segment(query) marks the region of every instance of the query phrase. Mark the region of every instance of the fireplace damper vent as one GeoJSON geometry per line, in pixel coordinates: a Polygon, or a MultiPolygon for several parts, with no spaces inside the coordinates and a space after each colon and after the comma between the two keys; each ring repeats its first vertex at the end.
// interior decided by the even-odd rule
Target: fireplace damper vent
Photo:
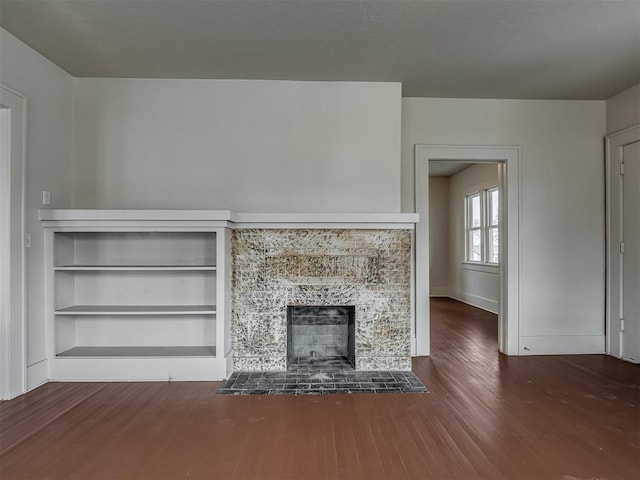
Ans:
{"type": "Polygon", "coordinates": [[[355,306],[289,306],[287,310],[287,366],[322,363],[323,360],[336,360],[348,363],[351,367],[355,367],[355,306]]]}

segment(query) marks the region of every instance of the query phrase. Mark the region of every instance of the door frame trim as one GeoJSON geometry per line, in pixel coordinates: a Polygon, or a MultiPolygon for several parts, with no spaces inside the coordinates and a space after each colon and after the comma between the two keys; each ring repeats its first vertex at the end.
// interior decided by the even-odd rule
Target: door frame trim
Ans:
{"type": "MultiPolygon", "coordinates": [[[[22,256],[20,277],[22,281],[16,282],[9,268],[0,272],[0,302],[3,306],[0,312],[0,330],[4,337],[0,351],[0,360],[3,370],[0,376],[0,398],[5,399],[13,398],[27,391],[27,348],[26,325],[27,312],[26,291],[26,259],[25,242],[26,214],[26,193],[27,184],[26,180],[27,160],[27,97],[18,91],[0,82],[0,93],[4,91],[18,98],[21,105],[17,108],[7,104],[7,100],[3,100],[0,94],[0,104],[9,110],[20,108],[22,114],[21,131],[21,153],[20,157],[21,197],[20,212],[21,222],[19,226],[11,225],[11,171],[14,161],[11,144],[11,132],[6,147],[5,155],[8,160],[8,165],[0,165],[5,171],[4,180],[8,181],[8,188],[2,189],[0,203],[9,207],[3,212],[2,216],[8,215],[7,220],[10,228],[0,236],[0,254],[3,260],[3,264],[9,262],[16,248],[20,248],[22,256]],[[12,323],[12,315],[10,306],[11,290],[17,288],[21,304],[21,314],[17,330],[12,323]],[[19,246],[12,246],[10,241],[12,229],[17,227],[21,229],[21,241],[19,246]],[[21,362],[20,379],[13,378],[11,366],[16,361],[21,362]],[[11,352],[15,350],[14,342],[18,342],[19,358],[12,358],[11,352]]],[[[10,127],[14,126],[13,115],[9,112],[10,127]]]]}
{"type": "Polygon", "coordinates": [[[430,355],[429,240],[429,198],[428,177],[429,161],[460,161],[470,163],[500,163],[504,165],[500,170],[500,185],[503,191],[502,212],[507,224],[506,232],[501,230],[503,236],[500,248],[501,259],[508,259],[500,264],[501,274],[500,323],[498,344],[500,352],[510,355],[519,355],[519,317],[520,251],[520,168],[521,150],[519,146],[473,146],[427,145],[416,144],[415,149],[415,211],[420,214],[420,221],[416,226],[415,270],[416,300],[416,321],[415,325],[416,351],[417,356],[430,355]]]}
{"type": "Polygon", "coordinates": [[[616,294],[615,289],[617,284],[618,292],[620,296],[621,272],[620,261],[615,261],[615,257],[619,257],[619,242],[613,238],[619,238],[621,223],[620,216],[622,212],[620,205],[622,200],[619,185],[613,180],[618,178],[619,174],[618,168],[612,160],[615,151],[623,148],[627,145],[640,141],[640,123],[620,131],[605,136],[605,203],[606,229],[605,233],[606,251],[606,275],[605,282],[606,286],[605,309],[606,353],[617,358],[621,358],[621,335],[619,321],[619,302],[612,302],[612,296],[616,294]],[[614,229],[618,229],[618,235],[614,235],[614,229]],[[614,320],[617,315],[618,320],[614,320]]]}

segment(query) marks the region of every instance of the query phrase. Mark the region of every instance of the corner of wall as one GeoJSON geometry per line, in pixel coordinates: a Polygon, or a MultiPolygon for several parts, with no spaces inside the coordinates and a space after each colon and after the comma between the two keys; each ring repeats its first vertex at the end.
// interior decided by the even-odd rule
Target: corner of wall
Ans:
{"type": "Polygon", "coordinates": [[[606,100],[606,131],[607,135],[620,131],[635,125],[640,124],[640,82],[606,100]]]}

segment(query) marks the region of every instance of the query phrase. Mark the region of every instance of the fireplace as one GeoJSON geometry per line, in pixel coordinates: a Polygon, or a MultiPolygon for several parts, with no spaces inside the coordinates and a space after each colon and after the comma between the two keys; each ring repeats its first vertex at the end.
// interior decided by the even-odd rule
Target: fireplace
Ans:
{"type": "Polygon", "coordinates": [[[319,366],[334,362],[355,367],[355,306],[287,306],[287,367],[303,365],[319,366]]]}
{"type": "Polygon", "coordinates": [[[343,354],[356,371],[385,370],[410,370],[411,300],[411,231],[398,229],[237,229],[232,232],[232,312],[231,332],[233,355],[233,371],[286,371],[297,351],[301,357],[343,354]],[[304,329],[314,322],[325,331],[347,329],[347,341],[312,338],[313,334],[304,337],[307,344],[289,343],[289,326],[304,329]],[[323,325],[334,313],[341,318],[339,325],[323,325]],[[316,309],[312,315],[301,308],[316,309]]]}

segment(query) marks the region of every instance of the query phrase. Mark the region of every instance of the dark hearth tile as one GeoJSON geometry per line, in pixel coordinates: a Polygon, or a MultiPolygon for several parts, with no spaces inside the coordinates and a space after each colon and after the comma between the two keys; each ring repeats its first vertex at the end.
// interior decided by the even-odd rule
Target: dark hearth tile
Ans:
{"type": "Polygon", "coordinates": [[[422,393],[428,391],[415,375],[411,372],[399,372],[377,371],[357,372],[352,369],[335,372],[324,370],[311,369],[302,373],[297,370],[270,372],[234,372],[229,379],[220,386],[216,393],[230,395],[305,395],[330,394],[369,393],[422,393]]]}
{"type": "Polygon", "coordinates": [[[407,383],[412,386],[423,386],[423,383],[418,380],[409,380],[407,383]]]}
{"type": "Polygon", "coordinates": [[[334,389],[339,388],[339,385],[332,383],[326,382],[328,383],[323,383],[316,388],[318,388],[324,390],[330,389],[334,389]]]}
{"type": "Polygon", "coordinates": [[[349,390],[362,388],[360,383],[339,383],[341,384],[336,384],[338,385],[343,389],[347,389],[349,390]]]}
{"type": "Polygon", "coordinates": [[[427,391],[426,387],[422,386],[423,387],[403,387],[402,390],[403,392],[408,393],[422,393],[427,391]]]}
{"type": "Polygon", "coordinates": [[[285,372],[287,373],[286,378],[289,379],[308,379],[312,374],[311,372],[303,373],[293,373],[285,372]]]}
{"type": "Polygon", "coordinates": [[[287,394],[294,395],[299,394],[303,391],[296,389],[283,389],[282,392],[282,394],[287,394]]]}
{"type": "Polygon", "coordinates": [[[382,389],[387,388],[387,385],[385,383],[381,382],[371,382],[371,386],[376,389],[382,389]]]}

